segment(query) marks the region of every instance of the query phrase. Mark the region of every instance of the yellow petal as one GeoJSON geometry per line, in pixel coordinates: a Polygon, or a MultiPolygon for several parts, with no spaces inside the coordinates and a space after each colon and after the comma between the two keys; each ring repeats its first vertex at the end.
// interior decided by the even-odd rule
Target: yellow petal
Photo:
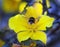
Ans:
{"type": "Polygon", "coordinates": [[[26,25],[27,27],[27,23],[24,18],[23,15],[18,14],[18,15],[15,16],[10,18],[9,21],[9,25],[10,29],[14,30],[16,33],[20,31],[22,31],[27,30],[26,25]]]}
{"type": "Polygon", "coordinates": [[[32,17],[37,18],[38,17],[35,9],[31,6],[26,8],[27,10],[25,16],[29,18],[32,17]]]}
{"type": "Polygon", "coordinates": [[[39,40],[43,42],[45,45],[47,41],[47,37],[45,33],[40,31],[36,31],[36,33],[35,31],[31,37],[32,40],[39,40]]]}
{"type": "Polygon", "coordinates": [[[0,40],[0,47],[1,47],[6,43],[4,41],[0,40]]]}
{"type": "Polygon", "coordinates": [[[51,27],[55,19],[51,17],[47,16],[42,16],[39,21],[38,24],[37,29],[40,30],[46,30],[46,27],[51,27]]]}
{"type": "Polygon", "coordinates": [[[42,0],[36,0],[36,2],[41,2],[42,4],[42,0]]]}
{"type": "Polygon", "coordinates": [[[32,6],[26,8],[27,10],[25,15],[27,18],[34,17],[34,18],[37,18],[41,16],[41,13],[42,13],[41,10],[39,10],[40,8],[37,8],[38,6],[36,6],[36,8],[32,6]],[[40,12],[39,11],[40,11],[40,12]],[[41,12],[41,13],[40,12],[41,12]]]}
{"type": "Polygon", "coordinates": [[[49,8],[50,7],[50,3],[49,0],[46,0],[47,7],[49,8]]]}
{"type": "Polygon", "coordinates": [[[35,9],[37,14],[40,15],[42,15],[43,11],[43,5],[39,3],[36,3],[33,5],[35,9]]]}
{"type": "Polygon", "coordinates": [[[19,42],[24,41],[28,39],[29,39],[32,34],[30,31],[23,31],[25,32],[21,32],[17,34],[17,38],[19,42]]]}
{"type": "Polygon", "coordinates": [[[28,2],[24,2],[20,3],[19,7],[19,11],[22,12],[23,12],[25,7],[26,7],[27,3],[28,2]]]}

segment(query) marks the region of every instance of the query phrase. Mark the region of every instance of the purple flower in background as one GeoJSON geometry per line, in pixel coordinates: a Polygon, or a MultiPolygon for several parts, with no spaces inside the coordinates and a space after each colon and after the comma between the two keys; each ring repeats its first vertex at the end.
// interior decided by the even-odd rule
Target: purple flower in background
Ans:
{"type": "Polygon", "coordinates": [[[60,0],[54,0],[56,4],[56,5],[60,7],[60,0]]]}
{"type": "Polygon", "coordinates": [[[7,27],[8,26],[8,22],[9,18],[13,15],[11,14],[7,14],[1,13],[0,18],[1,16],[0,23],[0,30],[7,27]]]}
{"type": "Polygon", "coordinates": [[[55,20],[53,25],[52,28],[47,31],[47,38],[48,36],[47,43],[47,47],[60,47],[59,43],[60,45],[60,0],[50,0],[50,4],[51,8],[48,9],[49,13],[48,15],[54,17],[55,17],[56,20],[55,20]]]}

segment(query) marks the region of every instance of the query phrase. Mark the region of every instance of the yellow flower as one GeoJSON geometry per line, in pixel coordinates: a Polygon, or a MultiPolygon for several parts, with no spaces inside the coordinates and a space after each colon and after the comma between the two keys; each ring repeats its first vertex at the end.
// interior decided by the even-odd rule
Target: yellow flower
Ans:
{"type": "Polygon", "coordinates": [[[28,7],[25,15],[21,15],[19,14],[15,16],[10,18],[9,21],[9,25],[10,29],[14,30],[17,34],[17,38],[19,42],[24,41],[30,38],[30,39],[35,40],[41,40],[45,45],[47,41],[47,37],[45,33],[45,32],[42,31],[46,30],[46,27],[51,27],[53,23],[54,19],[55,18],[50,17],[45,15],[46,16],[42,16],[41,13],[39,16],[39,11],[37,14],[36,8],[32,7],[28,7]]]}
{"type": "Polygon", "coordinates": [[[21,1],[22,0],[2,0],[2,7],[4,11],[8,13],[9,12],[14,12],[18,10],[19,4],[21,1]]]}

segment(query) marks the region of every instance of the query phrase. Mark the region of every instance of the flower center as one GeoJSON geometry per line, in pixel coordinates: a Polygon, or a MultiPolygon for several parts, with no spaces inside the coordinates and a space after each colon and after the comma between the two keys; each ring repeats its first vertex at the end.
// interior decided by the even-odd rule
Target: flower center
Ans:
{"type": "Polygon", "coordinates": [[[30,25],[31,24],[35,23],[35,18],[34,17],[30,17],[29,20],[30,25]]]}

